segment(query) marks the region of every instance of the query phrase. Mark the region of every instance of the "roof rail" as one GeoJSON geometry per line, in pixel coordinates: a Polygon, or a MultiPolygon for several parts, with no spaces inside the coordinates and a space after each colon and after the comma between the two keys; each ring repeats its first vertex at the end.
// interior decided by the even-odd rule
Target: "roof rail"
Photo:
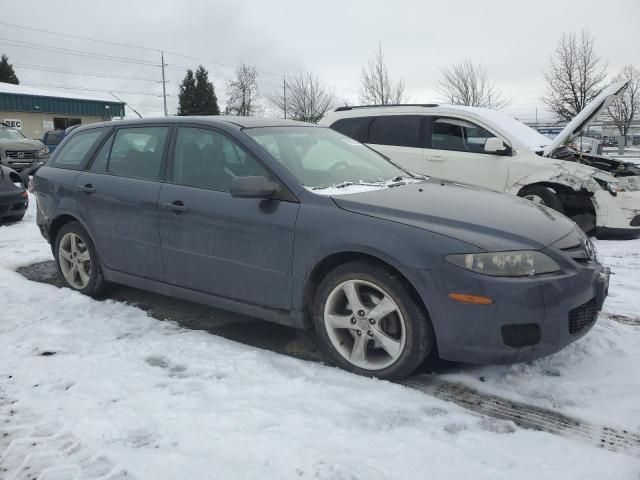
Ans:
{"type": "Polygon", "coordinates": [[[351,109],[369,108],[392,107],[438,107],[440,104],[432,103],[425,104],[396,104],[374,105],[370,105],[348,106],[343,106],[339,107],[334,110],[335,112],[353,110],[351,109]]]}

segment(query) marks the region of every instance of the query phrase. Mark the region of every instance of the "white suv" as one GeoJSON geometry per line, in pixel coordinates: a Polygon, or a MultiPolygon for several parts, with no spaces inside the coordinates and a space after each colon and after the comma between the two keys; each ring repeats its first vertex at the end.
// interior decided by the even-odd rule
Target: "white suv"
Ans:
{"type": "Polygon", "coordinates": [[[562,212],[573,219],[586,231],[592,231],[599,236],[623,236],[640,234],[640,167],[634,164],[571,149],[570,145],[591,120],[610,104],[626,88],[627,82],[608,87],[568,124],[561,133],[551,140],[510,116],[493,110],[472,107],[445,105],[410,105],[359,107],[341,107],[326,115],[320,123],[368,145],[410,171],[514,194],[545,205],[562,212]]]}

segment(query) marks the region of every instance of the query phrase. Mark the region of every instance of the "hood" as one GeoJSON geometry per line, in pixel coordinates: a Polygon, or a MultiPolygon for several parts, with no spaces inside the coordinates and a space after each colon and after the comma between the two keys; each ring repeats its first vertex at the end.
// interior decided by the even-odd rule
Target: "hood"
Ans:
{"type": "Polygon", "coordinates": [[[575,227],[574,223],[562,215],[546,207],[513,196],[475,187],[434,179],[425,182],[373,191],[331,196],[335,203],[344,210],[404,224],[457,239],[487,251],[498,251],[543,248],[565,236],[575,227]]]}
{"type": "Polygon", "coordinates": [[[4,150],[38,150],[44,148],[44,145],[38,140],[24,138],[18,140],[0,139],[0,147],[4,150]]]}
{"type": "Polygon", "coordinates": [[[629,80],[623,82],[615,83],[607,87],[577,115],[573,119],[553,140],[544,150],[543,155],[550,156],[558,147],[569,144],[580,135],[581,131],[599,114],[613,102],[628,87],[629,80]]]}

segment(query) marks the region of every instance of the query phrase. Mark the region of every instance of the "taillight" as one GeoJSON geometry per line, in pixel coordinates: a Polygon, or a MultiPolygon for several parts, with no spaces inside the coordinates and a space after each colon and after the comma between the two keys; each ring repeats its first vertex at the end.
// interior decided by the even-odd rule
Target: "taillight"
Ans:
{"type": "Polygon", "coordinates": [[[27,199],[28,199],[28,193],[26,191],[22,191],[24,192],[20,192],[22,193],[20,194],[22,198],[27,199]]]}

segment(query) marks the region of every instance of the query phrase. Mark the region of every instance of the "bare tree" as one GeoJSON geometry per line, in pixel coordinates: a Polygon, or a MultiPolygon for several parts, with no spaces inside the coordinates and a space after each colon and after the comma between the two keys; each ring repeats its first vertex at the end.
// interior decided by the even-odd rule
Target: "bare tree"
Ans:
{"type": "Polygon", "coordinates": [[[395,84],[390,80],[387,66],[384,61],[381,44],[379,44],[378,49],[373,58],[369,60],[368,65],[361,70],[361,78],[360,101],[366,105],[376,105],[399,104],[407,101],[407,98],[404,81],[401,79],[395,84]]]}
{"type": "Polygon", "coordinates": [[[225,111],[226,115],[249,116],[254,115],[259,112],[258,97],[258,74],[255,67],[242,63],[236,70],[234,79],[227,81],[227,86],[226,90],[227,96],[227,103],[225,111]]]}
{"type": "Polygon", "coordinates": [[[601,92],[606,76],[606,65],[595,52],[594,48],[595,38],[588,32],[583,30],[579,36],[572,32],[563,34],[550,61],[549,69],[544,75],[547,86],[545,96],[541,99],[560,120],[570,120],[601,92]]]}
{"type": "Polygon", "coordinates": [[[510,104],[510,99],[504,97],[494,83],[488,80],[486,71],[481,64],[474,65],[470,59],[466,59],[461,62],[453,65],[442,71],[442,76],[438,83],[437,90],[444,98],[452,104],[491,108],[498,110],[505,107],[510,104]]]}
{"type": "Polygon", "coordinates": [[[614,82],[619,82],[629,80],[629,84],[625,92],[613,103],[608,107],[608,114],[624,139],[626,146],[626,139],[632,122],[635,116],[640,110],[640,70],[632,65],[628,65],[614,78],[614,82]]]}
{"type": "Polygon", "coordinates": [[[295,120],[317,123],[331,107],[334,102],[334,90],[326,85],[319,75],[311,72],[299,72],[287,80],[287,87],[286,102],[283,94],[271,98],[272,103],[283,112],[286,110],[286,117],[295,120]]]}

